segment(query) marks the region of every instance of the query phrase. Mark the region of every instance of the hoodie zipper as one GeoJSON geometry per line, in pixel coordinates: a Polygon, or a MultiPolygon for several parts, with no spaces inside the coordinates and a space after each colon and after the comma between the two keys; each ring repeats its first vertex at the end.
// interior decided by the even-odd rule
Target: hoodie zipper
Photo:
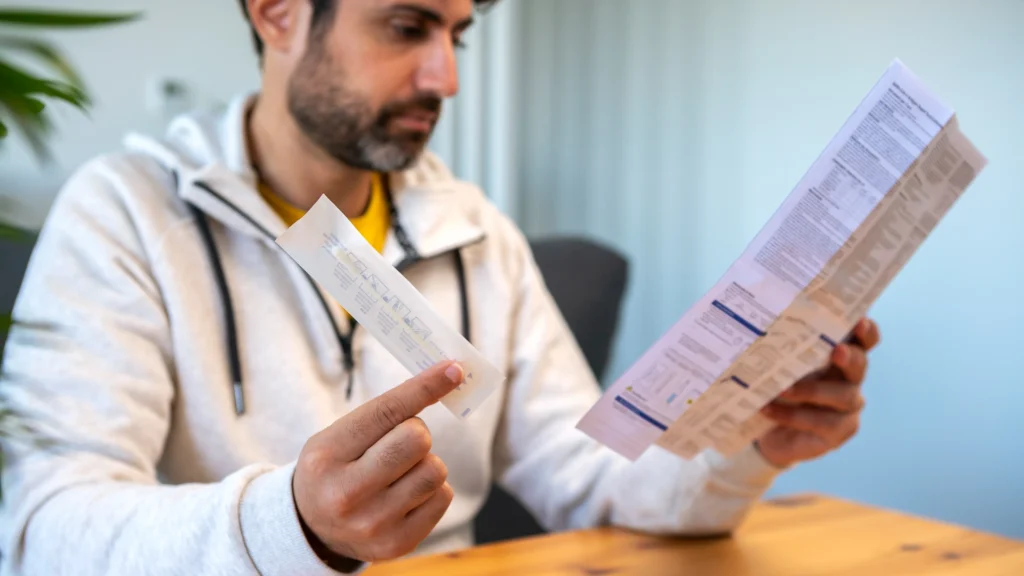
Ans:
{"type": "MultiPolygon", "coordinates": [[[[237,330],[235,324],[234,314],[220,260],[203,214],[197,207],[190,205],[196,218],[205,244],[210,255],[224,306],[229,351],[229,365],[231,372],[236,414],[240,416],[244,414],[245,408],[242,386],[241,365],[237,345],[237,330]]],[[[468,342],[471,338],[467,285],[464,262],[461,253],[463,248],[477,244],[484,240],[484,236],[426,258],[419,255],[401,224],[393,201],[390,201],[390,189],[387,189],[394,233],[406,255],[395,267],[401,273],[421,262],[454,254],[460,290],[462,319],[462,335],[468,342]]],[[[358,323],[353,320],[347,335],[338,328],[328,303],[311,277],[303,271],[312,289],[322,306],[342,351],[343,365],[348,375],[346,390],[346,400],[351,399],[354,382],[354,368],[353,340],[358,323]]],[[[205,182],[196,181],[195,185],[208,193],[248,222],[274,244],[274,235],[205,182]]]]}

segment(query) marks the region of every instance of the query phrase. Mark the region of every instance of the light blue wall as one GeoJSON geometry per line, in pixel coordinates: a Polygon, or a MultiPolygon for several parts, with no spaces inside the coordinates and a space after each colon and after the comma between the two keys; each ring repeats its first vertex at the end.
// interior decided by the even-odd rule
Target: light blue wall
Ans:
{"type": "Polygon", "coordinates": [[[884,344],[873,357],[862,431],[846,448],[783,476],[772,492],[819,491],[1024,538],[1024,372],[1021,368],[1024,316],[1024,198],[1020,170],[1024,162],[1024,3],[1014,0],[832,0],[557,0],[524,0],[521,106],[519,214],[524,228],[534,234],[582,232],[626,251],[635,267],[613,374],[618,375],[721,275],[791,189],[891,60],[898,56],[959,113],[962,127],[992,163],[875,306],[872,315],[884,329],[884,344]]]}

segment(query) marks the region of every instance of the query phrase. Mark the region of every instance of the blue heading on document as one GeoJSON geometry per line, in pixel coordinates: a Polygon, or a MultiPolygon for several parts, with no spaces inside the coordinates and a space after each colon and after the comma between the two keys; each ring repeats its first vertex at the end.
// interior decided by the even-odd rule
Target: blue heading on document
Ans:
{"type": "Polygon", "coordinates": [[[616,401],[628,409],[639,417],[662,431],[666,431],[667,427],[642,411],[634,405],[620,396],[616,396],[616,401]]]}
{"type": "Polygon", "coordinates": [[[713,306],[726,314],[753,333],[759,337],[763,337],[767,334],[755,326],[748,321],[737,314],[718,300],[713,301],[713,306]]]}

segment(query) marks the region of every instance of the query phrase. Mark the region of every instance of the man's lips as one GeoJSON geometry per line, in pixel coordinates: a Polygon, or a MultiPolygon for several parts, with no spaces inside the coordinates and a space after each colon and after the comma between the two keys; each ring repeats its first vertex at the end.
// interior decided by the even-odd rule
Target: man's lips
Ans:
{"type": "Polygon", "coordinates": [[[393,117],[393,122],[401,128],[414,131],[429,132],[437,121],[438,115],[434,113],[422,111],[410,111],[393,117]]]}

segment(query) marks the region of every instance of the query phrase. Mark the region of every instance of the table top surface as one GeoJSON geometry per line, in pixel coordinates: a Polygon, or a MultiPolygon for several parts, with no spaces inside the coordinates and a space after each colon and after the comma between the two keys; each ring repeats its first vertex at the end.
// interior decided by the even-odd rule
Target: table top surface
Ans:
{"type": "Polygon", "coordinates": [[[366,572],[367,576],[393,576],[411,574],[426,576],[528,575],[533,576],[701,575],[758,576],[844,575],[1024,576],[1024,543],[966,528],[822,496],[803,495],[765,501],[757,505],[739,530],[729,538],[685,539],[661,538],[610,528],[562,533],[499,543],[447,554],[419,557],[376,565],[366,572]]]}

